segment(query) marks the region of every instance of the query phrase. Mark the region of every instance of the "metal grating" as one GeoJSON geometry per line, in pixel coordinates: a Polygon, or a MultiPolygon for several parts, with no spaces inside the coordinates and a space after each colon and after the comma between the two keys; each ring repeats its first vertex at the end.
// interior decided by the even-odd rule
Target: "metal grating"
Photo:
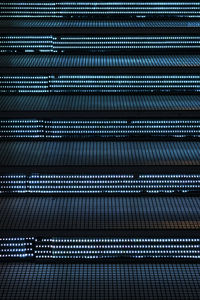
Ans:
{"type": "Polygon", "coordinates": [[[200,229],[200,201],[199,197],[75,197],[41,197],[0,197],[0,229],[3,230],[92,230],[127,230],[144,229],[149,230],[164,229],[200,229]]]}
{"type": "Polygon", "coordinates": [[[1,300],[10,299],[71,299],[75,300],[102,299],[152,299],[150,300],[170,299],[195,300],[199,298],[200,284],[199,280],[200,264],[150,264],[146,265],[142,264],[68,264],[32,264],[8,263],[0,265],[0,278],[1,282],[0,291],[1,300]]]}
{"type": "Polygon", "coordinates": [[[118,67],[122,68],[129,67],[173,67],[171,68],[180,67],[185,68],[192,67],[196,67],[200,66],[200,55],[150,55],[141,56],[137,55],[133,56],[127,55],[103,55],[99,56],[91,55],[70,55],[66,56],[60,55],[38,55],[28,55],[30,56],[22,55],[8,55],[0,56],[0,62],[1,68],[6,68],[10,67],[15,68],[47,68],[49,67],[56,68],[95,67],[118,67]]]}
{"type": "Polygon", "coordinates": [[[200,153],[200,142],[108,142],[60,142],[30,142],[1,142],[0,147],[1,147],[0,166],[63,166],[67,165],[70,166],[74,165],[81,166],[119,166],[117,165],[126,166],[148,165],[161,166],[175,166],[173,165],[181,166],[185,165],[190,166],[200,165],[199,157],[200,153]]]}
{"type": "Polygon", "coordinates": [[[0,110],[3,111],[52,111],[119,111],[127,111],[132,110],[145,111],[152,110],[150,111],[168,110],[173,111],[177,110],[188,111],[195,111],[199,109],[200,96],[196,95],[172,95],[168,96],[164,95],[139,95],[141,96],[133,95],[69,95],[47,95],[49,96],[39,95],[36,96],[32,95],[1,95],[0,110]]]}
{"type": "Polygon", "coordinates": [[[0,19],[0,28],[12,28],[14,31],[16,27],[19,28],[51,28],[52,31],[55,27],[62,28],[74,28],[72,27],[83,28],[93,27],[100,28],[136,28],[148,28],[146,27],[153,28],[161,28],[165,27],[169,28],[173,27],[180,28],[180,27],[187,28],[191,28],[200,27],[200,21],[194,21],[190,20],[186,21],[182,20],[176,21],[172,20],[168,21],[162,20],[154,20],[150,21],[146,20],[137,20],[133,21],[125,20],[76,20],[46,19],[14,19],[5,20],[7,19],[0,19]]]}

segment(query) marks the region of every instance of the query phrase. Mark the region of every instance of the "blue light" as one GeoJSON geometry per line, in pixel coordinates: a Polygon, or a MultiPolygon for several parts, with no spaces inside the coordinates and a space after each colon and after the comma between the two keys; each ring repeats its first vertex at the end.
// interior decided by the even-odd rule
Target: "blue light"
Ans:
{"type": "Polygon", "coordinates": [[[33,237],[29,238],[0,238],[0,259],[11,258],[32,258],[40,260],[41,259],[90,259],[113,258],[135,258],[139,259],[148,258],[155,258],[153,259],[162,258],[189,258],[196,259],[200,258],[200,239],[196,238],[124,238],[120,237],[112,238],[89,238],[91,237],[83,238],[76,237],[64,238],[40,238],[33,237]],[[7,243],[7,241],[13,239],[17,242],[13,244],[7,243]],[[24,241],[23,245],[18,242],[22,240],[24,241]]]}
{"type": "Polygon", "coordinates": [[[44,76],[35,75],[31,76],[25,76],[21,75],[17,76],[0,76],[0,81],[1,93],[18,93],[22,94],[27,93],[31,94],[40,93],[56,94],[61,93],[78,93],[93,94],[94,92],[105,93],[116,93],[133,92],[142,93],[146,92],[153,93],[158,92],[163,94],[167,94],[173,91],[181,93],[186,92],[186,91],[200,93],[200,75],[191,75],[186,75],[58,75],[56,79],[54,75],[44,76]]]}
{"type": "Polygon", "coordinates": [[[25,138],[32,139],[50,139],[73,138],[89,138],[93,139],[95,136],[104,138],[107,137],[118,138],[140,136],[169,137],[169,136],[178,138],[187,137],[200,137],[200,121],[198,120],[154,120],[94,120],[57,120],[53,121],[49,120],[42,120],[27,119],[23,120],[19,119],[11,119],[9,120],[0,120],[0,138],[21,139],[25,138]]]}
{"type": "Polygon", "coordinates": [[[32,53],[35,51],[39,51],[42,53],[57,53],[62,50],[66,51],[71,50],[96,50],[94,51],[103,50],[112,50],[154,49],[187,49],[200,48],[200,36],[144,36],[140,37],[136,36],[103,36],[105,37],[97,36],[93,37],[87,36],[79,36],[67,37],[69,36],[58,37],[50,35],[48,36],[14,36],[0,36],[0,52],[5,53],[16,53],[16,50],[23,50],[27,53],[28,52],[32,53]]]}
{"type": "Polygon", "coordinates": [[[66,175],[42,174],[33,174],[22,177],[22,175],[0,175],[0,194],[9,193],[27,193],[32,194],[36,193],[43,194],[89,194],[127,194],[150,193],[156,194],[159,193],[179,193],[200,192],[200,175],[196,174],[161,174],[163,175],[155,174],[142,174],[135,178],[135,176],[130,174],[123,174],[83,175],[78,174],[74,175],[70,174],[66,175]]]}
{"type": "Polygon", "coordinates": [[[191,3],[187,2],[140,2],[44,2],[24,2],[16,3],[4,2],[1,8],[0,18],[5,18],[61,18],[66,17],[68,18],[77,16],[81,17],[86,15],[90,16],[95,15],[112,16],[116,15],[125,16],[131,18],[152,18],[159,17],[184,18],[200,18],[200,7],[199,2],[195,2],[191,3]]]}

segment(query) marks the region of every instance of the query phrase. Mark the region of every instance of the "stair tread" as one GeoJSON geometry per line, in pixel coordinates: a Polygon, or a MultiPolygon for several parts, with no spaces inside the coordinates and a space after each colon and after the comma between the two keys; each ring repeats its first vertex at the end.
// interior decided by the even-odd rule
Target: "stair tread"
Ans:
{"type": "Polygon", "coordinates": [[[38,112],[46,112],[44,113],[53,112],[85,112],[86,114],[90,112],[98,112],[98,114],[113,113],[114,114],[120,112],[120,114],[126,112],[131,111],[131,113],[135,112],[152,112],[170,111],[170,117],[174,111],[183,112],[190,112],[194,113],[200,110],[200,95],[170,95],[170,97],[165,95],[108,95],[36,95],[1,95],[0,108],[1,112],[30,112],[35,113],[36,117],[38,112]]]}
{"type": "Polygon", "coordinates": [[[5,230],[71,230],[146,230],[150,231],[159,229],[166,230],[173,230],[200,229],[200,223],[199,219],[200,209],[200,197],[165,197],[118,197],[56,197],[48,196],[32,197],[0,197],[0,231],[5,230]]]}
{"type": "Polygon", "coordinates": [[[44,141],[39,141],[35,142],[31,141],[21,142],[1,142],[0,145],[1,150],[0,163],[1,166],[52,166],[121,166],[137,166],[141,165],[146,166],[199,166],[200,162],[199,158],[200,152],[200,142],[145,142],[112,142],[108,141],[100,142],[99,141],[95,142],[76,142],[54,141],[50,142],[44,141]]]}
{"type": "Polygon", "coordinates": [[[149,299],[189,299],[194,300],[199,298],[199,282],[200,264],[111,264],[62,264],[12,263],[0,264],[0,278],[1,282],[0,289],[0,293],[1,299],[10,299],[15,298],[34,299],[38,298],[43,299],[84,299],[149,299]]]}
{"type": "Polygon", "coordinates": [[[129,55],[102,55],[100,56],[94,55],[33,55],[8,55],[0,56],[0,62],[1,68],[12,68],[13,73],[15,68],[82,68],[87,68],[100,67],[111,68],[109,67],[128,68],[132,67],[141,68],[147,67],[162,68],[193,68],[191,67],[199,68],[200,64],[200,55],[142,55],[144,56],[136,55],[133,56],[129,55]]]}

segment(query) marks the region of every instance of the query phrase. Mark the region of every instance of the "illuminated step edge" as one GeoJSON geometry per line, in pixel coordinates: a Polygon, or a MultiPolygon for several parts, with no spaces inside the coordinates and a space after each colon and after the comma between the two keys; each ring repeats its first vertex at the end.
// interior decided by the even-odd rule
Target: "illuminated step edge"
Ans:
{"type": "Polygon", "coordinates": [[[152,19],[156,17],[161,18],[176,18],[180,19],[185,18],[189,19],[194,18],[200,18],[200,7],[198,2],[188,3],[190,2],[169,2],[171,3],[163,2],[120,2],[81,2],[64,2],[60,3],[50,2],[43,2],[39,3],[29,2],[12,3],[8,2],[4,2],[1,8],[0,18],[65,18],[69,18],[73,16],[83,18],[95,16],[99,15],[99,17],[104,18],[110,16],[114,17],[115,15],[124,17],[125,18],[148,18],[152,19]]]}
{"type": "Polygon", "coordinates": [[[17,93],[22,94],[26,93],[31,94],[49,94],[70,93],[74,94],[81,93],[89,94],[98,93],[143,93],[147,92],[151,94],[157,93],[167,94],[173,92],[178,94],[187,92],[200,93],[200,75],[125,75],[59,75],[57,76],[53,75],[18,75],[14,76],[10,75],[6,75],[0,76],[0,93],[3,94],[8,93],[12,94],[17,93]]]}
{"type": "Polygon", "coordinates": [[[103,175],[95,174],[90,175],[86,174],[68,174],[64,175],[46,174],[17,175],[11,174],[6,175],[0,175],[0,194],[22,194],[26,193],[31,194],[96,194],[138,194],[142,193],[153,194],[170,194],[177,193],[179,194],[200,193],[200,175],[196,174],[161,174],[141,174],[137,176],[129,174],[101,174],[103,175]]]}
{"type": "Polygon", "coordinates": [[[74,139],[78,138],[80,139],[109,138],[118,138],[141,137],[172,137],[180,138],[187,137],[200,138],[200,120],[132,120],[59,120],[49,121],[51,120],[21,119],[5,119],[0,121],[0,139],[44,139],[60,139],[65,138],[74,139]]]}
{"type": "Polygon", "coordinates": [[[173,259],[200,259],[200,238],[167,238],[135,238],[130,236],[126,238],[118,236],[106,238],[100,237],[81,237],[73,236],[71,237],[39,237],[6,237],[0,238],[0,260],[9,259],[33,259],[37,260],[44,259],[120,259],[143,259],[147,258],[156,259],[168,258],[173,259]]]}
{"type": "Polygon", "coordinates": [[[60,52],[60,53],[71,50],[104,51],[124,50],[145,49],[200,49],[200,36],[144,36],[140,37],[136,36],[98,36],[94,37],[86,36],[64,36],[60,37],[51,35],[40,36],[42,35],[34,35],[18,36],[14,35],[6,36],[0,36],[0,53],[17,53],[18,51],[22,52],[31,53],[37,51],[44,53],[48,53],[51,52],[56,53],[60,52]]]}

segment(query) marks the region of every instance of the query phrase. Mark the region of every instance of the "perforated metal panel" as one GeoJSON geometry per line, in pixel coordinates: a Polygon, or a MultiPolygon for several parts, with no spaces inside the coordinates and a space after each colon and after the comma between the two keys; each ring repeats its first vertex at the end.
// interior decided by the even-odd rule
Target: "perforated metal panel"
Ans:
{"type": "Polygon", "coordinates": [[[59,27],[62,30],[63,27],[67,28],[70,27],[86,28],[90,27],[105,28],[105,27],[118,29],[119,28],[142,28],[140,27],[146,28],[167,27],[167,28],[176,27],[178,28],[183,26],[186,30],[189,26],[191,28],[200,27],[200,22],[197,20],[190,20],[186,21],[182,20],[177,21],[171,20],[150,20],[152,21],[146,20],[138,20],[132,21],[134,20],[74,20],[48,19],[13,19],[15,18],[7,20],[5,19],[0,19],[0,26],[8,28],[10,27],[14,30],[19,27],[24,28],[29,28],[33,29],[34,27],[39,28],[51,28],[53,31],[55,27],[59,27]]]}
{"type": "Polygon", "coordinates": [[[162,95],[139,95],[141,96],[133,95],[87,95],[34,95],[1,95],[0,107],[1,111],[48,111],[111,111],[127,111],[131,110],[148,111],[158,111],[162,110],[164,111],[168,110],[173,111],[177,110],[182,111],[199,111],[199,106],[200,96],[196,95],[172,95],[168,96],[162,95]]]}
{"type": "Polygon", "coordinates": [[[200,267],[199,264],[178,265],[172,264],[135,265],[115,264],[85,265],[81,264],[71,265],[61,264],[57,265],[53,264],[25,264],[15,263],[13,264],[1,264],[0,273],[0,278],[1,282],[0,289],[0,293],[1,299],[67,299],[108,299],[159,299],[190,299],[194,300],[198,299],[200,287],[199,278],[200,267]]]}
{"type": "Polygon", "coordinates": [[[1,166],[48,166],[81,165],[90,166],[94,165],[99,166],[113,166],[120,165],[124,166],[137,165],[172,165],[170,166],[179,165],[199,165],[200,146],[200,142],[63,142],[32,142],[1,142],[1,151],[0,162],[1,166]]]}
{"type": "Polygon", "coordinates": [[[116,56],[112,55],[108,56],[100,55],[102,56],[87,55],[83,56],[79,55],[68,56],[56,55],[52,56],[42,55],[33,56],[35,55],[24,56],[22,55],[4,55],[4,57],[0,56],[0,61],[1,67],[23,68],[32,67],[46,68],[51,67],[57,67],[62,68],[66,67],[70,68],[79,67],[118,67],[122,68],[127,67],[172,67],[172,68],[179,67],[185,68],[190,67],[196,67],[200,66],[200,55],[181,55],[177,56],[171,55],[166,55],[138,56],[126,56],[120,55],[116,56]]]}
{"type": "Polygon", "coordinates": [[[200,229],[200,201],[199,197],[65,197],[4,197],[0,198],[0,230],[24,230],[28,229],[35,230],[70,230],[74,229],[79,230],[103,230],[144,229],[148,230],[159,229],[167,230],[168,229],[200,229]]]}

